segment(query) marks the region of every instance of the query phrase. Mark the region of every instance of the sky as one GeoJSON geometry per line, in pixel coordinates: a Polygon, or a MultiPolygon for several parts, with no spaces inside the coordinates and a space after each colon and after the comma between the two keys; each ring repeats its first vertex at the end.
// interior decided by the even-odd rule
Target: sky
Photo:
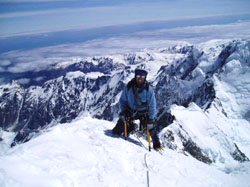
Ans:
{"type": "Polygon", "coordinates": [[[79,28],[84,29],[101,27],[109,25],[132,24],[140,22],[150,21],[169,20],[188,18],[193,18],[220,15],[230,15],[250,13],[250,0],[212,0],[208,1],[194,0],[114,0],[86,0],[82,1],[76,0],[22,0],[0,0],[0,37],[27,33],[42,32],[47,32],[79,28]]]}
{"type": "Polygon", "coordinates": [[[75,0],[0,0],[0,85],[9,81],[8,77],[13,77],[13,74],[31,71],[38,71],[43,70],[54,64],[66,61],[76,61],[86,56],[105,55],[110,55],[120,53],[134,52],[148,48],[167,47],[171,41],[186,41],[192,44],[206,41],[214,39],[225,39],[246,38],[250,38],[250,0],[212,0],[208,1],[190,0],[128,0],[124,1],[120,0],[87,0],[83,1],[75,0]]]}

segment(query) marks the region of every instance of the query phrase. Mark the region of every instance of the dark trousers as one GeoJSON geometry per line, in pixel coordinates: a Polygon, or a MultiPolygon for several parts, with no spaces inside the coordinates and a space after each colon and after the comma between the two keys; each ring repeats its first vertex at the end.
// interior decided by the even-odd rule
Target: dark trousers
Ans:
{"type": "MultiPolygon", "coordinates": [[[[141,115],[137,116],[134,117],[133,120],[128,120],[127,127],[127,132],[128,134],[135,130],[136,126],[136,124],[132,121],[139,119],[140,121],[140,130],[144,130],[142,129],[147,127],[147,125],[148,117],[144,115],[140,116],[141,115]]],[[[116,126],[112,129],[112,133],[118,135],[122,135],[123,132],[124,134],[124,123],[122,119],[123,118],[119,118],[119,120],[117,122],[116,126]]],[[[155,147],[159,147],[160,143],[159,139],[157,135],[156,130],[154,127],[151,131],[150,129],[150,133],[152,140],[154,148],[155,147]]]]}

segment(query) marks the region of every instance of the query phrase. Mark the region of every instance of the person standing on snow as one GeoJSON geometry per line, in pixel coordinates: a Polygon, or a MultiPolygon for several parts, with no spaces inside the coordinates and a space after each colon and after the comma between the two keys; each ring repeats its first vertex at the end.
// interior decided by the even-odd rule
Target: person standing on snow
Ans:
{"type": "Polygon", "coordinates": [[[132,121],[139,119],[140,121],[140,131],[143,128],[147,128],[150,132],[153,144],[153,149],[157,150],[161,149],[161,145],[155,128],[154,123],[156,115],[156,102],[155,95],[153,89],[146,80],[147,75],[147,71],[140,69],[135,69],[135,76],[127,85],[124,89],[121,96],[119,101],[121,113],[120,111],[120,117],[116,125],[112,130],[112,134],[121,135],[124,131],[124,118],[128,122],[127,133],[128,134],[135,130],[136,124],[132,121]]]}

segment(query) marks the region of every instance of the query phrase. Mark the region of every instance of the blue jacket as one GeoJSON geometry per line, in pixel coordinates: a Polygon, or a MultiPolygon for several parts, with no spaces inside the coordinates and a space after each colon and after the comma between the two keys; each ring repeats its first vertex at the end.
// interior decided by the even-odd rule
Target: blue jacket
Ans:
{"type": "Polygon", "coordinates": [[[129,107],[131,109],[135,111],[139,111],[148,110],[149,112],[149,119],[155,119],[156,115],[156,102],[155,95],[153,89],[149,84],[145,82],[141,89],[135,86],[135,79],[132,79],[128,84],[123,90],[119,103],[120,103],[120,107],[121,111],[122,111],[129,107]],[[129,84],[133,86],[128,86],[129,84]],[[134,92],[133,90],[134,88],[134,92]],[[134,93],[135,91],[135,95],[134,93]]]}

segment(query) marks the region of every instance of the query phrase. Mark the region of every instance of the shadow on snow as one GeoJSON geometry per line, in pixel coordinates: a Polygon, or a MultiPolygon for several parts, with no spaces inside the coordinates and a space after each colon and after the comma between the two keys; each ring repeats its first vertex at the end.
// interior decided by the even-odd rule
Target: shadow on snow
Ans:
{"type": "Polygon", "coordinates": [[[123,138],[124,140],[125,141],[127,141],[134,144],[142,147],[141,143],[140,142],[129,137],[128,136],[127,140],[124,139],[124,137],[120,135],[116,135],[112,133],[112,130],[105,130],[104,132],[106,136],[108,136],[114,138],[123,138]]]}

